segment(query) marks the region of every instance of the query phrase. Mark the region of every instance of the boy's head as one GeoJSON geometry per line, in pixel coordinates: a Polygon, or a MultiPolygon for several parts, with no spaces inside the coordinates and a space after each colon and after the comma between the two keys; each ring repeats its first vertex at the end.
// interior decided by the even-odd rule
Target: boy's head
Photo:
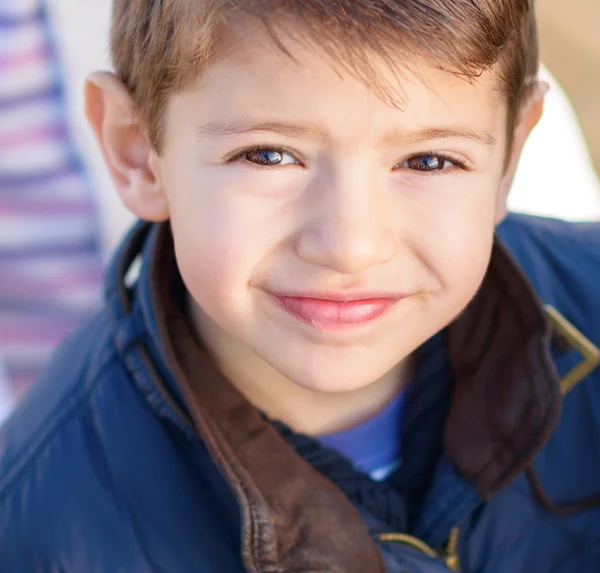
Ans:
{"type": "Polygon", "coordinates": [[[222,39],[233,27],[258,26],[286,51],[285,45],[279,41],[281,33],[311,40],[324,48],[333,62],[359,75],[373,88],[390,92],[373,67],[370,60],[374,54],[396,69],[409,65],[415,56],[428,59],[436,66],[469,78],[475,78],[484,70],[495,66],[499,81],[498,88],[506,97],[510,132],[522,101],[534,85],[538,69],[538,47],[533,0],[461,0],[449,3],[436,0],[403,0],[374,2],[370,0],[187,0],[143,1],[114,0],[112,31],[112,56],[117,73],[128,88],[147,126],[151,142],[158,149],[164,109],[170,96],[192,83],[219,53],[222,39]]]}
{"type": "Polygon", "coordinates": [[[504,216],[505,200],[524,141],[540,115],[543,90],[537,80],[538,56],[533,10],[528,0],[115,0],[112,42],[117,77],[99,73],[88,86],[88,112],[123,200],[139,217],[157,221],[171,219],[179,270],[194,301],[195,323],[223,369],[268,411],[269,385],[262,381],[278,377],[282,386],[321,391],[347,391],[392,386],[410,352],[459,314],[478,290],[488,264],[495,226],[504,216]]]}

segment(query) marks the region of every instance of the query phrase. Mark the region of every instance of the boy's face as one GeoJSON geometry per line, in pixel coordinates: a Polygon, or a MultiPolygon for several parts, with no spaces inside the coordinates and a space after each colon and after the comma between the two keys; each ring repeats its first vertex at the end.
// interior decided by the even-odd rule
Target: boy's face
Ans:
{"type": "MultiPolygon", "coordinates": [[[[506,111],[493,73],[485,73],[473,84],[423,64],[417,64],[418,75],[401,79],[402,110],[391,106],[349,73],[333,67],[320,50],[289,43],[295,62],[269,41],[247,31],[242,38],[233,38],[195,86],[173,97],[166,111],[161,155],[152,154],[150,164],[165,198],[165,216],[170,216],[180,271],[195,304],[195,322],[218,361],[252,365],[259,372],[275,371],[304,388],[322,391],[348,391],[363,388],[383,376],[426,340],[454,319],[475,295],[488,265],[495,226],[504,214],[506,111]]],[[[383,78],[396,85],[391,71],[374,61],[383,78]]]]}

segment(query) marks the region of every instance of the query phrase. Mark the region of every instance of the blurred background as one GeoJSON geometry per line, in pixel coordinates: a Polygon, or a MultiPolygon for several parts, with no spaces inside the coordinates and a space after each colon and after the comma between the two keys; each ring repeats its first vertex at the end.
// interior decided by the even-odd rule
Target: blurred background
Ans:
{"type": "MultiPolygon", "coordinates": [[[[110,0],[0,0],[0,422],[39,374],[58,342],[101,305],[101,273],[110,252],[133,219],[120,205],[83,114],[83,83],[88,73],[96,69],[108,69],[108,39],[110,0]]],[[[512,210],[573,220],[600,220],[600,84],[600,0],[538,0],[537,7],[544,66],[541,74],[553,85],[542,120],[527,145],[508,204],[512,210]]]]}
{"type": "Polygon", "coordinates": [[[538,23],[540,27],[543,60],[566,91],[577,114],[582,129],[588,143],[596,170],[600,174],[600,0],[537,0],[538,23]]]}

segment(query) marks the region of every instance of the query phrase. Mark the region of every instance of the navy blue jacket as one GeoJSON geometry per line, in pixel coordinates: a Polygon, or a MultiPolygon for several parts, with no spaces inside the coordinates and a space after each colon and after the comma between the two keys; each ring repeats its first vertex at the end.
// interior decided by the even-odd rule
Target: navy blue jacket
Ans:
{"type": "MultiPolygon", "coordinates": [[[[236,495],[187,415],[187,405],[160,349],[165,345],[157,328],[146,262],[153,249],[151,233],[133,233],[121,247],[106,275],[106,309],[63,343],[46,372],[0,433],[0,572],[5,573],[59,573],[215,572],[242,573],[243,521],[236,495]],[[142,270],[125,303],[119,289],[135,253],[142,255],[142,270]]],[[[575,385],[565,397],[557,426],[533,460],[534,476],[521,471],[486,499],[447,457],[442,458],[414,534],[434,549],[443,548],[453,530],[462,573],[592,573],[600,569],[600,369],[596,369],[575,385]]],[[[600,224],[575,224],[511,215],[499,230],[499,236],[525,272],[542,303],[552,305],[593,343],[600,346],[600,224]]],[[[456,564],[431,555],[409,542],[393,548],[396,560],[385,560],[388,572],[443,573],[456,564]]],[[[561,377],[582,358],[572,349],[553,349],[554,361],[561,377]]],[[[285,570],[274,565],[257,570],[272,572],[285,570]]],[[[319,570],[339,572],[334,564],[319,570]]],[[[392,548],[380,545],[384,557],[392,548]]],[[[380,570],[365,564],[363,571],[380,570]]]]}

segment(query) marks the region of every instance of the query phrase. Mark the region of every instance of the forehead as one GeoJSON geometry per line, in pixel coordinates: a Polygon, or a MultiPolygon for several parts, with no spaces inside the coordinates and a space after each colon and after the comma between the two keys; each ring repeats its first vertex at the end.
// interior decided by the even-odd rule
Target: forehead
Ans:
{"type": "Polygon", "coordinates": [[[221,40],[217,54],[195,84],[176,97],[188,110],[197,109],[199,123],[213,117],[216,122],[236,116],[273,121],[292,119],[296,122],[315,124],[340,136],[346,132],[350,136],[375,134],[395,126],[407,129],[441,125],[471,126],[474,131],[501,134],[506,126],[506,104],[498,87],[499,81],[495,71],[485,71],[476,80],[468,80],[450,72],[439,69],[433,62],[403,54],[394,62],[384,62],[377,55],[367,56],[370,74],[367,78],[342,62],[335,61],[327,51],[309,39],[285,34],[279,36],[284,46],[279,46],[262,30],[247,23],[231,29],[221,40]]]}

